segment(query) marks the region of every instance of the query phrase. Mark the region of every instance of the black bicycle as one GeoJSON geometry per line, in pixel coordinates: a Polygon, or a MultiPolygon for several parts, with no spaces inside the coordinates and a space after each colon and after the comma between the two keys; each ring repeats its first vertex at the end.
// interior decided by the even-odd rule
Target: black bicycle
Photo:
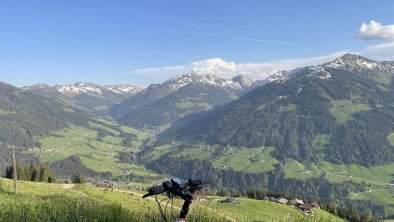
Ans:
{"type": "Polygon", "coordinates": [[[155,195],[156,201],[158,203],[158,207],[162,217],[165,222],[168,222],[166,215],[167,207],[171,200],[173,206],[173,198],[178,196],[184,200],[184,202],[179,216],[176,220],[176,222],[181,222],[185,221],[186,215],[188,214],[190,203],[191,205],[193,197],[192,195],[195,191],[200,190],[204,184],[208,184],[212,182],[210,179],[202,180],[194,180],[190,179],[186,181],[182,181],[181,179],[177,178],[173,178],[169,181],[165,181],[160,185],[149,188],[148,193],[143,196],[144,198],[155,195]],[[159,201],[156,195],[167,192],[167,198],[159,201]],[[164,214],[161,206],[161,202],[168,200],[165,209],[164,214]]]}

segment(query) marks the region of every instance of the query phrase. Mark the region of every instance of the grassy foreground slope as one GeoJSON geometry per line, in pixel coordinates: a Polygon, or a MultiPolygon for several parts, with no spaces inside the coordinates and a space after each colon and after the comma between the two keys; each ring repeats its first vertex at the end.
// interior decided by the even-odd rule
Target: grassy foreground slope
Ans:
{"type": "MultiPolygon", "coordinates": [[[[79,185],[75,186],[60,184],[51,184],[28,182],[22,181],[18,183],[19,192],[16,195],[11,192],[12,188],[12,180],[0,179],[0,221],[138,221],[162,221],[158,212],[156,203],[153,198],[147,199],[142,199],[142,194],[137,192],[121,191],[107,191],[86,185],[79,185]]],[[[309,217],[304,215],[299,211],[293,208],[274,203],[240,198],[242,205],[217,204],[216,201],[206,202],[197,202],[192,204],[190,215],[187,221],[250,221],[254,220],[271,221],[344,221],[334,216],[319,209],[314,217],[309,217]]],[[[180,201],[176,199],[174,213],[177,214],[180,205],[180,201]]]]}

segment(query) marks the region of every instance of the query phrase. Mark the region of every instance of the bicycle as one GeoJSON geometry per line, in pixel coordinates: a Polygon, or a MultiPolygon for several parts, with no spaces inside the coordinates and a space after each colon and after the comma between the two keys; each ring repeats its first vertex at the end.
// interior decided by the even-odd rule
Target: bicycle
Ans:
{"type": "Polygon", "coordinates": [[[148,193],[143,196],[144,198],[155,195],[155,198],[158,205],[159,210],[161,214],[163,221],[168,222],[166,215],[167,207],[171,200],[173,206],[173,198],[178,196],[184,200],[183,206],[182,206],[179,217],[177,218],[175,222],[184,222],[189,210],[189,207],[192,202],[193,197],[192,194],[196,191],[201,189],[203,184],[208,184],[212,182],[210,179],[202,180],[194,180],[190,179],[185,182],[178,178],[173,178],[169,181],[162,182],[162,185],[154,186],[149,188],[148,193]],[[160,201],[158,200],[157,195],[167,192],[168,198],[164,199],[160,201]],[[165,209],[164,214],[161,207],[161,202],[166,201],[164,200],[168,200],[165,209]]]}

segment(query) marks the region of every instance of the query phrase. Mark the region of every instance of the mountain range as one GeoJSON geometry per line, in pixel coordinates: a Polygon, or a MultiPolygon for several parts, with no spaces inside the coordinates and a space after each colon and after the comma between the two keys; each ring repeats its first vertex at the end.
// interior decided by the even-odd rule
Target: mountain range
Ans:
{"type": "Polygon", "coordinates": [[[126,99],[142,90],[137,87],[128,84],[114,85],[108,85],[102,86],[92,83],[83,83],[79,82],[72,85],[59,85],[51,86],[44,84],[39,84],[31,86],[23,87],[27,90],[31,90],[46,95],[52,96],[54,98],[83,107],[86,109],[96,111],[104,111],[113,105],[118,104],[122,102],[126,99]]]}
{"type": "MultiPolygon", "coordinates": [[[[24,151],[28,148],[40,146],[37,141],[37,137],[42,137],[50,134],[54,131],[62,129],[66,127],[70,124],[81,126],[86,126],[90,115],[86,112],[73,106],[57,101],[50,97],[28,90],[15,87],[5,83],[0,82],[0,169],[4,169],[9,161],[9,146],[24,151]]],[[[26,153],[21,152],[19,158],[26,153]]]]}
{"type": "Polygon", "coordinates": [[[394,62],[379,62],[367,59],[357,55],[346,54],[331,62],[322,65],[305,67],[289,71],[278,72],[267,79],[265,84],[248,93],[237,100],[208,113],[202,114],[181,127],[175,126],[169,129],[167,134],[181,140],[207,141],[212,144],[258,147],[272,146],[277,148],[275,155],[278,159],[283,160],[289,157],[303,162],[322,158],[331,162],[349,164],[353,163],[367,166],[394,162],[394,147],[387,138],[394,132],[394,90],[393,86],[394,62]],[[326,142],[323,147],[314,147],[314,141],[318,138],[324,137],[326,142]]]}
{"type": "MultiPolygon", "coordinates": [[[[97,171],[110,170],[116,165],[120,168],[124,163],[117,163],[117,159],[128,159],[129,164],[141,164],[159,173],[182,177],[189,176],[216,176],[222,186],[240,189],[249,189],[250,184],[257,184],[275,191],[306,195],[312,192],[316,198],[349,198],[356,193],[361,198],[367,197],[375,203],[385,207],[389,215],[393,215],[393,207],[389,203],[392,199],[392,191],[386,185],[392,181],[394,156],[394,62],[378,62],[353,54],[346,54],[336,60],[320,65],[303,67],[292,70],[278,72],[263,81],[255,81],[239,76],[229,80],[212,75],[201,75],[191,72],[173,78],[161,84],[153,84],[144,89],[128,85],[101,86],[90,83],[50,86],[42,84],[19,88],[0,82],[0,170],[9,165],[10,148],[17,148],[18,160],[37,161],[44,149],[46,159],[69,163],[72,155],[79,156],[78,168],[97,171]],[[153,128],[158,130],[145,132],[111,122],[111,118],[121,124],[144,129],[153,128]],[[159,136],[152,133],[165,129],[159,136]],[[382,196],[367,196],[377,193],[382,196]],[[60,145],[63,149],[53,149],[60,145]]],[[[357,199],[364,210],[372,203],[357,199]]],[[[132,166],[139,170],[142,166],[132,166]]],[[[118,172],[122,173],[125,168],[121,168],[118,172]]]]}
{"type": "Polygon", "coordinates": [[[236,99],[240,96],[256,87],[261,83],[241,76],[237,76],[230,80],[223,79],[214,75],[198,75],[192,71],[186,74],[174,77],[162,84],[153,84],[132,96],[120,104],[114,106],[109,110],[109,114],[119,122],[126,125],[138,127],[149,126],[158,126],[167,124],[191,114],[212,109],[223,105],[231,101],[236,99]]]}

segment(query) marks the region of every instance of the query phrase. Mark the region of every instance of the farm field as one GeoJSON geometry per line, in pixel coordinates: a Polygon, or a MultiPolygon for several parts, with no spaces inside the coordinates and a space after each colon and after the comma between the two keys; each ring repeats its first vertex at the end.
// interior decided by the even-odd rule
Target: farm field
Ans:
{"type": "Polygon", "coordinates": [[[351,114],[361,111],[365,111],[371,108],[366,104],[359,103],[355,103],[351,100],[333,100],[332,103],[333,106],[330,110],[331,112],[336,118],[339,123],[344,123],[349,120],[351,120],[351,114]]]}
{"type": "Polygon", "coordinates": [[[118,156],[120,152],[126,152],[132,154],[134,154],[139,151],[142,140],[146,138],[146,133],[124,126],[120,128],[120,132],[105,126],[112,122],[101,125],[96,122],[90,124],[92,128],[86,128],[75,126],[71,126],[63,130],[55,132],[51,136],[39,139],[39,142],[42,144],[40,149],[35,149],[31,151],[39,156],[42,162],[47,162],[51,163],[60,160],[64,159],[72,155],[78,156],[85,166],[97,172],[111,172],[112,176],[116,177],[131,173],[137,176],[156,176],[156,174],[149,171],[143,166],[130,163],[120,162],[118,156]],[[125,139],[120,137],[121,132],[126,133],[132,133],[136,135],[136,139],[132,141],[131,146],[126,146],[121,142],[125,139]],[[98,138],[98,132],[96,128],[102,129],[113,134],[115,136],[107,135],[102,138],[98,138]]]}
{"type": "MultiPolygon", "coordinates": [[[[175,144],[173,145],[166,144],[160,146],[154,147],[152,151],[145,156],[151,159],[156,159],[165,154],[171,153],[175,156],[193,159],[211,160],[215,168],[222,169],[231,169],[253,173],[267,172],[274,169],[274,165],[280,162],[272,155],[275,151],[275,147],[254,148],[227,146],[227,147],[215,145],[211,146],[203,144],[199,144],[191,146],[175,144]]],[[[320,176],[324,173],[328,179],[335,182],[339,182],[351,180],[358,182],[364,182],[379,187],[386,187],[389,182],[393,179],[394,169],[394,164],[390,164],[378,166],[368,167],[352,164],[345,165],[341,164],[334,164],[323,160],[318,163],[310,162],[302,163],[288,157],[283,165],[285,176],[289,178],[301,178],[305,179],[320,176]]],[[[327,142],[328,138],[323,135],[317,137],[316,143],[322,146],[327,142]]]]}
{"type": "MultiPolygon", "coordinates": [[[[160,221],[160,217],[156,203],[153,198],[142,199],[142,192],[138,191],[107,191],[87,185],[53,184],[20,181],[18,184],[18,194],[12,194],[12,180],[0,179],[0,204],[2,208],[0,212],[0,220],[7,221],[20,221],[28,218],[29,221],[118,221],[160,221]]],[[[242,205],[226,204],[222,204],[216,203],[215,199],[221,199],[224,197],[212,197],[212,201],[196,202],[191,205],[191,210],[187,221],[249,221],[253,220],[274,221],[314,221],[318,222],[333,221],[344,221],[322,210],[317,210],[314,217],[307,216],[292,207],[270,202],[238,198],[242,205]]],[[[174,214],[178,214],[178,212],[181,202],[177,199],[175,202],[174,214]]],[[[167,215],[171,215],[170,209],[167,215]]]]}

